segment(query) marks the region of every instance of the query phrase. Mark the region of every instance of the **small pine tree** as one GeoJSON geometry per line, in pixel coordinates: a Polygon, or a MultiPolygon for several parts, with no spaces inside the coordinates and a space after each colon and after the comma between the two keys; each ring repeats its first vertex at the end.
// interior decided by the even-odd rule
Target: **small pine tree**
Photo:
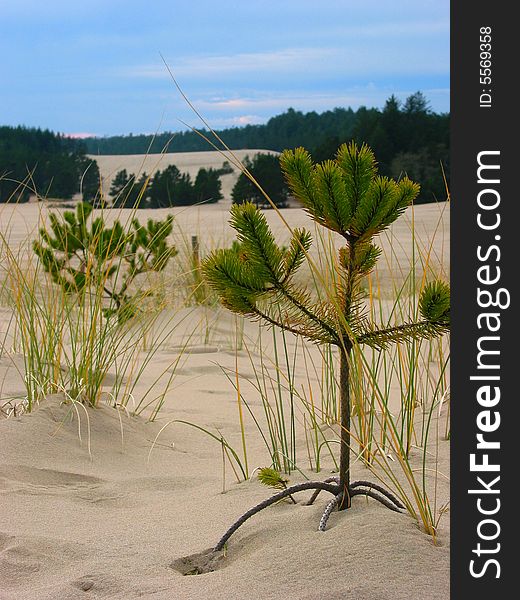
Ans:
{"type": "Polygon", "coordinates": [[[233,167],[230,164],[228,160],[224,160],[220,168],[216,170],[219,176],[233,173],[234,171],[233,167]]]}
{"type": "Polygon", "coordinates": [[[34,242],[33,249],[41,261],[45,270],[56,284],[60,285],[66,294],[75,294],[80,298],[89,293],[102,294],[106,301],[104,313],[107,318],[115,314],[121,323],[139,313],[139,301],[153,293],[149,289],[132,294],[129,288],[137,276],[147,272],[163,270],[171,257],[178,252],[167,240],[173,228],[173,215],[162,221],[148,220],[146,226],[140,224],[136,218],[127,231],[117,219],[111,227],[107,227],[102,216],[90,220],[93,208],[89,203],[79,203],[74,211],[65,211],[62,217],[52,211],[49,215],[50,230],[41,227],[39,239],[34,242]]]}
{"type": "Polygon", "coordinates": [[[117,203],[118,198],[124,193],[125,189],[128,191],[128,187],[130,183],[136,177],[132,174],[129,176],[126,169],[121,169],[123,170],[118,171],[112,181],[111,186],[109,191],[109,195],[114,199],[114,203],[117,203]]]}
{"type": "Polygon", "coordinates": [[[214,549],[221,550],[233,532],[247,519],[260,510],[297,491],[315,489],[312,503],[320,490],[328,490],[334,497],[327,507],[320,523],[320,530],[324,529],[332,508],[348,509],[355,495],[368,495],[396,512],[404,508],[396,497],[380,485],[365,481],[351,482],[350,455],[351,404],[350,399],[350,358],[354,346],[366,346],[383,350],[390,344],[412,339],[430,339],[448,332],[450,321],[450,288],[442,281],[434,281],[424,287],[419,299],[420,320],[396,326],[379,328],[364,314],[360,292],[361,279],[373,270],[381,252],[372,239],[392,224],[414,200],[419,192],[419,186],[406,177],[398,182],[378,175],[374,155],[367,146],[351,143],[340,146],[335,159],[314,165],[309,153],[302,148],[284,151],[280,159],[281,166],[292,192],[315,222],[340,235],[345,243],[337,255],[341,276],[328,302],[314,302],[309,293],[294,281],[294,274],[305,261],[312,242],[311,234],[304,229],[294,229],[288,250],[284,252],[277,244],[264,215],[252,204],[234,205],[231,210],[231,225],[237,232],[241,250],[226,249],[214,251],[203,263],[203,271],[208,281],[218,294],[223,305],[235,312],[294,333],[314,342],[336,345],[340,356],[340,376],[341,434],[339,475],[324,482],[307,482],[289,487],[247,512],[226,533],[214,549]]]}
{"type": "MultiPolygon", "coordinates": [[[[282,208],[287,206],[288,191],[286,182],[283,175],[277,155],[259,153],[254,156],[252,161],[245,160],[244,164],[255,180],[258,181],[262,188],[276,206],[282,208]]],[[[252,202],[257,206],[267,208],[272,207],[266,200],[263,193],[249,178],[245,173],[241,173],[232,191],[232,201],[236,204],[241,204],[247,202],[252,202]]]]}

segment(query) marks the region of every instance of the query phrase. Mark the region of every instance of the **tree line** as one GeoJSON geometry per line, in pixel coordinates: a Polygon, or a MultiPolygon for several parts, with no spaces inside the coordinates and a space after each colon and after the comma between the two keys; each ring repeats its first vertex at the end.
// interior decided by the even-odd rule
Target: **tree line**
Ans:
{"type": "MultiPolygon", "coordinates": [[[[0,202],[26,202],[32,196],[67,200],[80,193],[83,201],[99,206],[108,204],[101,194],[101,179],[98,165],[95,160],[86,156],[87,147],[83,141],[38,128],[1,126],[0,131],[0,202]]],[[[123,170],[116,174],[110,190],[113,207],[138,207],[156,208],[189,205],[205,202],[216,202],[222,198],[220,176],[232,172],[229,162],[225,161],[220,169],[200,169],[194,181],[185,173],[181,173],[177,167],[172,165],[150,177],[145,172],[139,179],[123,170]]]]}
{"type": "Polygon", "coordinates": [[[86,157],[86,146],[80,141],[46,130],[36,128],[0,126],[0,202],[14,201],[26,202],[32,194],[53,198],[70,199],[75,194],[81,192],[84,201],[93,202],[98,194],[100,186],[99,168],[96,161],[86,157]]]}
{"type": "Polygon", "coordinates": [[[185,206],[204,203],[215,203],[222,199],[220,175],[229,171],[224,163],[222,169],[201,168],[198,172],[196,177],[193,181],[188,173],[181,173],[175,165],[170,165],[163,170],[158,170],[152,177],[144,173],[138,178],[133,174],[129,174],[125,168],[116,174],[111,185],[109,193],[112,198],[112,207],[123,208],[164,208],[176,206],[185,206]]]}
{"type": "MultiPolygon", "coordinates": [[[[315,111],[304,113],[290,108],[285,112],[272,118],[264,125],[249,125],[221,130],[217,132],[231,149],[260,148],[280,152],[286,149],[301,146],[309,148],[314,160],[319,161],[333,158],[338,147],[343,143],[353,140],[360,144],[365,143],[372,147],[379,159],[379,171],[382,175],[398,178],[404,174],[421,183],[421,194],[416,202],[427,202],[446,199],[446,185],[449,181],[449,114],[440,114],[432,111],[425,96],[419,91],[400,102],[394,95],[389,98],[382,109],[362,107],[356,110],[349,108],[339,108],[319,114],[315,111]]],[[[144,135],[113,136],[105,138],[89,138],[84,141],[90,154],[134,154],[164,152],[199,151],[208,150],[207,142],[192,130],[178,133],[168,132],[154,136],[144,135]]]]}
{"type": "MultiPolygon", "coordinates": [[[[370,145],[379,158],[379,173],[397,179],[405,175],[421,183],[421,192],[416,203],[446,199],[446,187],[449,183],[449,115],[432,112],[423,93],[417,92],[401,103],[394,95],[389,98],[382,109],[362,107],[356,110],[339,108],[319,114],[315,112],[304,113],[292,109],[272,118],[264,125],[252,125],[222,130],[218,133],[232,149],[262,148],[276,152],[300,146],[309,148],[315,162],[332,159],[341,144],[352,140],[370,145]]],[[[196,132],[166,133],[155,136],[119,136],[76,140],[45,130],[20,127],[0,127],[0,202],[14,198],[19,201],[27,200],[33,189],[43,196],[67,199],[81,191],[86,202],[99,203],[100,177],[97,163],[85,154],[121,154],[208,150],[207,143],[196,132]]],[[[122,175],[120,189],[112,195],[115,201],[134,206],[142,189],[146,183],[145,195],[141,194],[140,205],[152,207],[193,204],[205,201],[218,201],[221,197],[217,173],[207,169],[194,181],[174,167],[157,172],[152,178],[144,174],[137,182],[131,174],[122,175]]],[[[277,159],[256,157],[246,165],[265,190],[281,207],[285,204],[288,192],[277,159]]],[[[235,203],[249,198],[260,205],[264,203],[261,195],[244,175],[240,175],[232,195],[235,203]]]]}

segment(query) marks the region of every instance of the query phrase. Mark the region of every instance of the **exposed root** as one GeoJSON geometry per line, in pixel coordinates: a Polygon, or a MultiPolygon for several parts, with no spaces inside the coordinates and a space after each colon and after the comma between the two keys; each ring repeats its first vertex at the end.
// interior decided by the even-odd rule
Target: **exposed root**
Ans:
{"type": "Polygon", "coordinates": [[[350,491],[351,496],[362,495],[368,496],[378,501],[390,510],[401,513],[401,509],[390,501],[385,497],[376,492],[369,489],[367,490],[355,488],[350,491]]]}
{"type": "Polygon", "coordinates": [[[284,498],[300,491],[312,489],[318,489],[327,491],[335,496],[339,493],[339,485],[322,482],[304,482],[304,483],[293,485],[265,500],[252,508],[241,516],[225,533],[214,548],[215,551],[221,551],[224,547],[228,540],[235,531],[252,516],[271,505],[276,503],[284,498]]]}
{"type": "MultiPolygon", "coordinates": [[[[322,482],[306,482],[288,487],[253,507],[241,516],[225,533],[214,548],[215,552],[223,551],[225,545],[234,532],[251,517],[262,510],[297,492],[308,490],[315,490],[306,505],[312,505],[322,490],[327,491],[335,496],[327,505],[319,523],[318,531],[325,531],[327,523],[332,512],[336,507],[340,506],[343,499],[343,490],[340,489],[338,477],[331,477],[322,482]]],[[[361,480],[352,483],[347,490],[349,498],[360,495],[368,496],[379,502],[392,511],[399,512],[405,508],[396,496],[377,483],[361,480]]]]}
{"type": "Polygon", "coordinates": [[[406,508],[395,495],[382,486],[378,484],[368,481],[361,480],[353,482],[350,486],[350,488],[366,487],[366,488],[375,490],[387,498],[399,509],[403,510],[406,508]]]}
{"type": "MultiPolygon", "coordinates": [[[[361,480],[352,483],[348,488],[348,493],[350,497],[358,495],[363,495],[368,496],[378,501],[391,510],[395,512],[400,512],[405,508],[396,496],[387,490],[381,485],[367,481],[361,480]]],[[[318,531],[325,531],[328,520],[333,510],[340,505],[343,497],[342,492],[328,503],[323,514],[319,524],[318,531]]],[[[307,504],[312,504],[321,490],[316,490],[307,504]]],[[[339,482],[339,478],[333,477],[325,481],[332,481],[339,482]]]]}
{"type": "Polygon", "coordinates": [[[320,520],[318,531],[325,531],[327,523],[331,514],[335,507],[337,507],[339,503],[342,498],[342,494],[340,493],[333,498],[327,505],[323,514],[320,520]]]}
{"type": "MultiPolygon", "coordinates": [[[[306,504],[308,506],[312,505],[314,503],[321,491],[321,488],[317,489],[316,489],[309,500],[306,504]]],[[[326,483],[330,483],[334,482],[338,484],[339,484],[340,478],[336,476],[333,476],[323,481],[326,483]]]]}

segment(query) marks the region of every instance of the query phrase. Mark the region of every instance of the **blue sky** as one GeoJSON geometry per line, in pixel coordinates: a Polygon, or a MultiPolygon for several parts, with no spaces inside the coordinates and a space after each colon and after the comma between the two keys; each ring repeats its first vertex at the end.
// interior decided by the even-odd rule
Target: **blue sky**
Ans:
{"type": "Polygon", "coordinates": [[[1,60],[0,124],[38,126],[69,134],[90,134],[103,135],[185,129],[179,119],[198,127],[197,119],[178,93],[161,58],[161,53],[188,97],[215,128],[261,122],[289,108],[320,112],[337,107],[381,106],[392,93],[403,99],[419,89],[425,93],[434,111],[449,112],[449,0],[282,0],[87,0],[0,0],[0,50],[1,60]]]}

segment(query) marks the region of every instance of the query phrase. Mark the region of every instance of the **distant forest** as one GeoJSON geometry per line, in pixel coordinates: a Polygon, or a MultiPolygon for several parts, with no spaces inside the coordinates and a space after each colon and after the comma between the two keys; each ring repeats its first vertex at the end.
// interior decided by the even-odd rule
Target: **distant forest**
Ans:
{"type": "MultiPolygon", "coordinates": [[[[339,108],[319,114],[315,112],[302,113],[291,108],[284,113],[272,118],[264,125],[252,125],[221,130],[217,132],[231,149],[263,149],[277,151],[302,145],[310,151],[315,162],[332,158],[340,145],[351,140],[370,145],[375,152],[381,174],[397,178],[405,174],[422,185],[418,202],[430,202],[447,198],[443,173],[449,185],[449,115],[432,112],[423,93],[417,92],[401,103],[392,95],[382,109],[362,107],[356,110],[339,108]]],[[[100,179],[97,161],[88,158],[85,154],[141,154],[145,153],[203,151],[210,149],[208,143],[193,131],[156,135],[133,135],[75,140],[47,130],[0,126],[0,203],[11,200],[24,201],[36,190],[40,196],[67,199],[81,191],[85,201],[96,202],[100,179]]],[[[194,188],[190,197],[199,198],[199,193],[194,188]]],[[[211,197],[215,200],[219,195],[213,187],[211,197]]]]}
{"type": "MultiPolygon", "coordinates": [[[[428,202],[446,199],[446,192],[443,172],[449,184],[449,140],[450,114],[438,114],[431,110],[425,97],[420,91],[408,97],[402,104],[394,95],[388,99],[383,109],[361,107],[355,111],[350,108],[339,108],[321,113],[313,112],[304,113],[291,108],[283,114],[273,117],[264,125],[249,125],[221,130],[217,132],[231,149],[264,149],[277,151],[302,145],[310,151],[316,161],[332,158],[339,145],[352,139],[360,143],[365,142],[372,147],[379,162],[380,174],[399,178],[404,173],[421,184],[422,190],[418,202],[428,202]]],[[[156,135],[131,135],[100,138],[88,138],[84,140],[89,154],[133,154],[171,152],[206,151],[210,149],[207,142],[192,130],[178,133],[169,132],[156,135]]],[[[207,130],[200,130],[207,136],[207,130]]]]}
{"type": "Polygon", "coordinates": [[[84,201],[93,201],[99,189],[99,170],[96,161],[86,157],[86,146],[81,142],[49,131],[33,128],[0,126],[0,202],[14,201],[19,202],[27,201],[30,195],[37,193],[41,196],[63,199],[70,199],[75,194],[82,191],[84,201]]]}

